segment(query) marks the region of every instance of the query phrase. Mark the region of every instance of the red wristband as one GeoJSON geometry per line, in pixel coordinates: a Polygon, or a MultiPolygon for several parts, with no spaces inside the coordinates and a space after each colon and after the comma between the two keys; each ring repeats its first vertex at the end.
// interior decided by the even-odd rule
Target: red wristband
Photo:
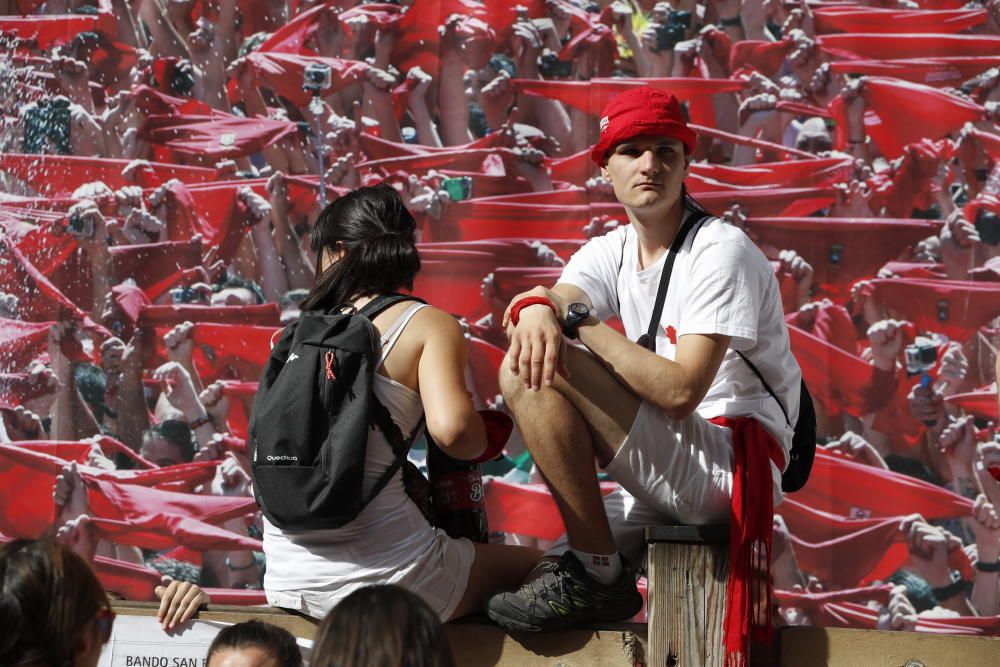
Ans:
{"type": "Polygon", "coordinates": [[[526,297],[519,300],[511,307],[510,320],[514,326],[518,326],[520,311],[524,308],[533,305],[547,305],[558,318],[555,305],[547,297],[526,297]]]}

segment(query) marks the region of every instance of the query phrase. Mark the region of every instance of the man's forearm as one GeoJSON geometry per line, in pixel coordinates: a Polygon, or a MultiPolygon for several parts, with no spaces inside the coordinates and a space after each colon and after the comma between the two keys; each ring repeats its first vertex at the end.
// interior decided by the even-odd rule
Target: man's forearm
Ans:
{"type": "Polygon", "coordinates": [[[703,397],[694,395],[684,369],[680,364],[664,358],[637,345],[604,323],[591,316],[578,329],[579,338],[612,373],[620,382],[640,398],[659,407],[672,417],[682,419],[691,414],[703,397]]]}

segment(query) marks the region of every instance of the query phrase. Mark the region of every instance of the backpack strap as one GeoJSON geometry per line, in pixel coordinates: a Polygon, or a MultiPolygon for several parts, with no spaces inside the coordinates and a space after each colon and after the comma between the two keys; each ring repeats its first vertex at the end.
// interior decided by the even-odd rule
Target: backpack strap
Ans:
{"type": "Polygon", "coordinates": [[[384,362],[398,340],[402,332],[414,315],[422,309],[429,307],[427,304],[418,302],[410,305],[403,313],[382,336],[380,340],[381,354],[381,360],[384,362]]]}
{"type": "Polygon", "coordinates": [[[754,374],[760,381],[768,393],[777,403],[785,419],[788,426],[794,428],[790,421],[787,411],[781,401],[754,364],[740,351],[734,350],[739,357],[745,362],[754,374]]]}
{"type": "MultiPolygon", "coordinates": [[[[423,414],[408,438],[405,438],[389,411],[373,393],[371,408],[371,421],[383,434],[395,455],[394,461],[377,480],[367,498],[363,499],[363,506],[367,506],[383,489],[402,465],[412,444],[424,429],[424,418],[423,414]]],[[[388,308],[403,301],[414,301],[425,304],[423,300],[415,296],[399,294],[378,295],[357,312],[368,319],[372,319],[388,308]]]]}
{"type": "Polygon", "coordinates": [[[667,252],[667,256],[663,267],[651,317],[646,333],[640,337],[637,343],[649,350],[655,352],[656,346],[656,335],[658,330],[673,267],[678,252],[692,228],[712,216],[708,212],[696,217],[693,213],[688,215],[687,219],[680,227],[672,243],[667,252]]]}
{"type": "Polygon", "coordinates": [[[394,462],[379,477],[368,496],[363,501],[363,506],[367,506],[384,488],[406,459],[409,450],[413,443],[424,429],[424,418],[423,413],[409,438],[405,439],[401,431],[388,410],[377,397],[373,395],[372,406],[372,421],[382,432],[395,454],[394,462]]]}

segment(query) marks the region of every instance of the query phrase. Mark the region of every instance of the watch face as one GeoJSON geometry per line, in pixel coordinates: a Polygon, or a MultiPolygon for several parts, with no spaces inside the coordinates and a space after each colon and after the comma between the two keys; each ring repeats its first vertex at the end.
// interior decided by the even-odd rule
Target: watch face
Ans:
{"type": "Polygon", "coordinates": [[[568,308],[569,314],[574,315],[580,317],[586,317],[589,313],[589,309],[586,304],[582,303],[574,303],[570,304],[568,308]]]}

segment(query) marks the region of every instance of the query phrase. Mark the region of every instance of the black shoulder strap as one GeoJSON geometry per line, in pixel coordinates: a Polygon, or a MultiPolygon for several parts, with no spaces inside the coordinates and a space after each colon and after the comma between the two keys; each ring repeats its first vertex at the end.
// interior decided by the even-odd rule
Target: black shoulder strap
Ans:
{"type": "Polygon", "coordinates": [[[791,427],[792,425],[788,414],[783,404],[757,368],[742,352],[735,351],[738,356],[746,363],[754,374],[760,381],[770,396],[775,400],[783,414],[787,424],[791,427]]]}
{"type": "Polygon", "coordinates": [[[393,463],[386,469],[378,479],[363,504],[364,507],[376,497],[400,468],[406,459],[408,451],[425,426],[423,414],[408,439],[404,439],[403,434],[387,409],[376,396],[372,396],[372,421],[381,431],[392,448],[395,456],[393,463]]]}
{"type": "MultiPolygon", "coordinates": [[[[378,495],[402,465],[410,448],[425,426],[423,414],[409,438],[405,438],[388,410],[374,394],[372,400],[372,422],[383,434],[390,445],[395,455],[394,461],[379,477],[368,496],[363,502],[364,507],[378,495]]],[[[395,304],[404,301],[426,302],[415,296],[394,293],[379,296],[373,299],[357,312],[368,319],[372,319],[385,310],[395,304]]]]}
{"type": "Polygon", "coordinates": [[[646,333],[637,342],[648,350],[655,352],[655,341],[675,259],[687,236],[691,229],[712,215],[707,213],[698,216],[692,213],[681,226],[668,250],[662,271],[653,310],[646,333]]]}

